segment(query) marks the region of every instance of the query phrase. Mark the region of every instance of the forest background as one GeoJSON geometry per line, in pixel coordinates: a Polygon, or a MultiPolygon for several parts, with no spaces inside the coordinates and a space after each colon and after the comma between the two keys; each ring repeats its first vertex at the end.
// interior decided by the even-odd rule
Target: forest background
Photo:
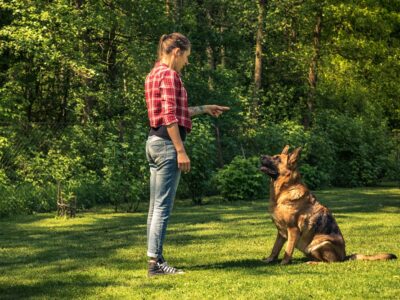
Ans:
{"type": "Polygon", "coordinates": [[[148,199],[148,168],[144,153],[148,124],[144,95],[144,79],[156,60],[158,40],[162,34],[178,31],[188,36],[192,43],[190,65],[183,70],[182,78],[188,91],[190,106],[215,103],[230,106],[232,110],[218,119],[206,117],[195,118],[193,132],[188,136],[187,147],[192,163],[192,172],[183,176],[179,191],[179,198],[191,198],[195,204],[201,204],[203,196],[220,195],[229,200],[266,197],[267,178],[258,171],[258,157],[262,154],[278,154],[285,144],[303,147],[301,170],[305,181],[311,189],[332,186],[358,186],[375,185],[385,180],[400,180],[400,1],[396,0],[268,0],[251,1],[233,0],[159,0],[35,0],[0,0],[0,216],[54,210],[60,197],[67,202],[76,199],[79,208],[89,208],[94,205],[112,203],[116,210],[134,211],[148,199]]]}

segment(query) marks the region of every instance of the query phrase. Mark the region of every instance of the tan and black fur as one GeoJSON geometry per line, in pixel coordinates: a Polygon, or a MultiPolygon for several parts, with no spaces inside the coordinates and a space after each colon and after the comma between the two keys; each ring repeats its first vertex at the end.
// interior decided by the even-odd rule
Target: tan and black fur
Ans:
{"type": "Polygon", "coordinates": [[[362,260],[384,260],[397,258],[394,254],[388,254],[366,255],[357,254],[346,256],[345,247],[345,242],[341,232],[330,210],[318,202],[316,198],[302,182],[300,174],[297,168],[297,162],[300,156],[301,148],[295,149],[292,153],[288,153],[289,147],[286,145],[281,154],[270,157],[266,155],[261,157],[261,171],[267,174],[271,177],[270,193],[270,211],[273,220],[278,230],[277,236],[271,254],[263,260],[268,263],[276,261],[281,250],[287,240],[287,244],[282,264],[286,264],[290,263],[295,247],[301,251],[314,262],[336,262],[355,259],[362,260]]]}

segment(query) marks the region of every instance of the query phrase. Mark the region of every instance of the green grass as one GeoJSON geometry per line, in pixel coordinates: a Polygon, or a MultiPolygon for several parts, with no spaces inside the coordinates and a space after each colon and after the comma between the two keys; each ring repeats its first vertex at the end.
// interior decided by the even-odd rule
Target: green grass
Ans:
{"type": "MultiPolygon", "coordinates": [[[[171,264],[181,267],[188,271],[185,275],[154,278],[148,279],[146,275],[146,207],[142,204],[142,212],[133,214],[113,213],[111,209],[104,208],[78,214],[76,219],[60,219],[51,214],[41,214],[17,217],[0,221],[0,299],[58,299],[62,298],[99,299],[115,298],[134,299],[307,299],[398,299],[400,295],[400,261],[370,262],[354,261],[334,264],[306,265],[302,254],[296,250],[293,264],[286,266],[264,264],[259,260],[269,252],[274,242],[276,231],[267,213],[267,201],[226,203],[215,199],[200,207],[191,206],[189,201],[178,201],[175,206],[165,246],[165,255],[171,264]]],[[[381,252],[390,252],[400,256],[400,188],[340,189],[325,190],[316,193],[320,201],[332,209],[347,243],[347,252],[370,254],[381,252]]]]}

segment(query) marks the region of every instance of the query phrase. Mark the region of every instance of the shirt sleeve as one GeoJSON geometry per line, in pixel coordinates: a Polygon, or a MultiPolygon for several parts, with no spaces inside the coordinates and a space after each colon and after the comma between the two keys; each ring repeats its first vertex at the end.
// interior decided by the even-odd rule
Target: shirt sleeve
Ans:
{"type": "Polygon", "coordinates": [[[162,112],[164,120],[164,125],[168,125],[179,122],[176,115],[177,107],[177,97],[179,96],[179,92],[181,88],[181,82],[178,74],[174,71],[168,70],[162,80],[161,79],[160,89],[162,101],[162,112]]]}

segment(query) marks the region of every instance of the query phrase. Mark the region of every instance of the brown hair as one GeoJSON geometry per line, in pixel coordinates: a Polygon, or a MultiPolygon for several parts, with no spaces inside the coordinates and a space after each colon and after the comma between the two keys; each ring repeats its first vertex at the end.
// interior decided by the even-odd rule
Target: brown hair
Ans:
{"type": "Polygon", "coordinates": [[[186,51],[190,49],[191,48],[191,44],[188,38],[183,35],[180,33],[173,33],[169,34],[166,34],[162,35],[159,42],[158,51],[158,60],[161,60],[162,55],[165,54],[170,54],[173,49],[178,48],[182,51],[186,51]]]}

